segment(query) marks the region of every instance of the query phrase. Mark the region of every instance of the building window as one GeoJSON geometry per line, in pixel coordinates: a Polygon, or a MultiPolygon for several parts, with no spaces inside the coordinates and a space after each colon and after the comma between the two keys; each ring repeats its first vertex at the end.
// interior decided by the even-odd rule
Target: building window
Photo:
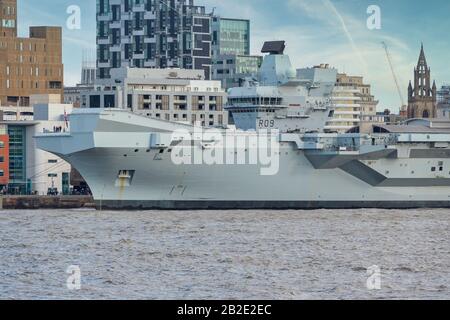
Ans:
{"type": "Polygon", "coordinates": [[[50,178],[56,178],[58,175],[54,173],[49,173],[48,176],[50,178]]]}
{"type": "Polygon", "coordinates": [[[0,177],[4,177],[4,170],[0,170],[0,177]]]}
{"type": "Polygon", "coordinates": [[[93,96],[89,96],[89,107],[92,108],[100,108],[100,95],[91,95],[93,96]]]}
{"type": "Polygon", "coordinates": [[[105,95],[104,98],[104,107],[107,108],[115,108],[115,95],[105,95]]]}
{"type": "Polygon", "coordinates": [[[52,89],[61,89],[62,87],[62,83],[59,81],[50,81],[49,84],[49,88],[52,89]]]}

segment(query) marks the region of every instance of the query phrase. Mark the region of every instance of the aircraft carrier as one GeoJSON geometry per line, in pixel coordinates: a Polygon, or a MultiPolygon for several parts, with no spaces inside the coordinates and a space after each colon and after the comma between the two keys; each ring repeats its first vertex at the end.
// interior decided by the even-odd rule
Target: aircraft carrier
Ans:
{"type": "Polygon", "coordinates": [[[284,43],[268,42],[263,50],[266,54],[258,79],[247,79],[243,87],[229,89],[227,109],[232,115],[235,127],[219,128],[210,131],[191,125],[154,119],[132,113],[123,109],[80,109],[70,114],[70,132],[40,134],[36,137],[38,147],[64,159],[79,171],[89,185],[98,207],[114,209],[277,209],[450,207],[450,128],[436,120],[412,119],[401,125],[377,125],[368,133],[344,133],[328,132],[324,129],[334,113],[332,94],[336,77],[336,69],[321,69],[302,78],[297,75],[284,51],[284,43]]]}

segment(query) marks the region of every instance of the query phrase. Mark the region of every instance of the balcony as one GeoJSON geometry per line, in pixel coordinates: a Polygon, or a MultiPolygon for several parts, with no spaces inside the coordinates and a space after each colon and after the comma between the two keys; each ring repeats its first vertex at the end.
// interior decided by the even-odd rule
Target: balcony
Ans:
{"type": "Polygon", "coordinates": [[[133,36],[145,36],[145,31],[143,26],[139,27],[135,27],[137,28],[133,29],[133,33],[132,31],[133,36]]]}
{"type": "Polygon", "coordinates": [[[334,123],[358,123],[362,121],[358,118],[335,118],[330,120],[327,122],[334,123]]]}
{"type": "Polygon", "coordinates": [[[97,37],[97,43],[100,45],[109,45],[111,42],[111,40],[109,36],[103,37],[105,36],[99,37],[101,36],[97,37]]]}
{"type": "Polygon", "coordinates": [[[111,22],[110,23],[110,28],[113,29],[120,29],[121,27],[121,21],[113,21],[111,22]]]}
{"type": "Polygon", "coordinates": [[[112,14],[110,13],[102,13],[97,15],[97,21],[110,21],[112,18],[112,14]]]}
{"type": "Polygon", "coordinates": [[[359,108],[362,106],[359,104],[340,104],[338,103],[334,105],[337,108],[359,108]]]}
{"type": "Polygon", "coordinates": [[[99,62],[98,64],[98,68],[107,68],[111,67],[111,66],[110,62],[99,62]]]}
{"type": "Polygon", "coordinates": [[[331,100],[334,101],[360,101],[361,99],[360,97],[352,96],[332,96],[331,100]]]}
{"type": "Polygon", "coordinates": [[[155,12],[146,11],[144,14],[144,19],[147,20],[152,20],[156,19],[156,15],[155,12]]]}
{"type": "Polygon", "coordinates": [[[356,115],[358,116],[362,113],[359,111],[338,111],[338,110],[334,112],[334,115],[356,115]]]}
{"type": "Polygon", "coordinates": [[[174,102],[177,103],[186,103],[187,99],[187,97],[185,96],[175,96],[174,98],[174,102]]]}
{"type": "Polygon", "coordinates": [[[139,4],[134,4],[132,10],[134,12],[144,12],[146,11],[145,6],[145,4],[143,3],[139,4]]]}

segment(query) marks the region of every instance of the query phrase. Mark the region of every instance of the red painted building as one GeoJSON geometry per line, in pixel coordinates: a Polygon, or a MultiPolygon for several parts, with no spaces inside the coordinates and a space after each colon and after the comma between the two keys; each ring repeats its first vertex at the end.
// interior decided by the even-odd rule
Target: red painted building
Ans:
{"type": "Polygon", "coordinates": [[[1,187],[7,186],[9,182],[9,136],[3,132],[2,131],[0,127],[0,190],[4,188],[1,187]]]}

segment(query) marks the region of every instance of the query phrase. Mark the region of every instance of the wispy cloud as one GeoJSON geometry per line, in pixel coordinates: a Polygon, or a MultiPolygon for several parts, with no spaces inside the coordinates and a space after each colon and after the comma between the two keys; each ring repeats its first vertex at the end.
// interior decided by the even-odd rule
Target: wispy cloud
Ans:
{"type": "MultiPolygon", "coordinates": [[[[395,108],[401,106],[391,71],[388,65],[387,58],[381,42],[385,42],[389,45],[392,57],[395,63],[395,72],[406,89],[408,79],[403,76],[411,74],[412,60],[407,60],[403,57],[411,54],[411,48],[404,40],[387,33],[383,29],[372,31],[367,28],[366,21],[362,15],[355,16],[351,12],[340,10],[331,0],[288,0],[288,6],[294,11],[299,12],[299,15],[309,18],[311,22],[307,23],[300,23],[299,27],[302,31],[315,33],[316,37],[312,41],[303,44],[303,49],[308,52],[301,58],[295,58],[294,52],[294,59],[298,61],[321,62],[328,62],[338,68],[340,72],[346,72],[352,74],[365,76],[366,82],[371,84],[376,95],[391,96],[390,103],[383,99],[380,108],[391,107],[395,108]],[[334,36],[329,37],[330,33],[334,36]]],[[[345,4],[345,0],[338,3],[345,4]]]]}
{"type": "Polygon", "coordinates": [[[67,43],[68,44],[72,44],[80,47],[80,49],[88,49],[95,50],[96,46],[96,43],[91,41],[88,41],[82,38],[64,35],[63,38],[63,42],[67,43]]]}

